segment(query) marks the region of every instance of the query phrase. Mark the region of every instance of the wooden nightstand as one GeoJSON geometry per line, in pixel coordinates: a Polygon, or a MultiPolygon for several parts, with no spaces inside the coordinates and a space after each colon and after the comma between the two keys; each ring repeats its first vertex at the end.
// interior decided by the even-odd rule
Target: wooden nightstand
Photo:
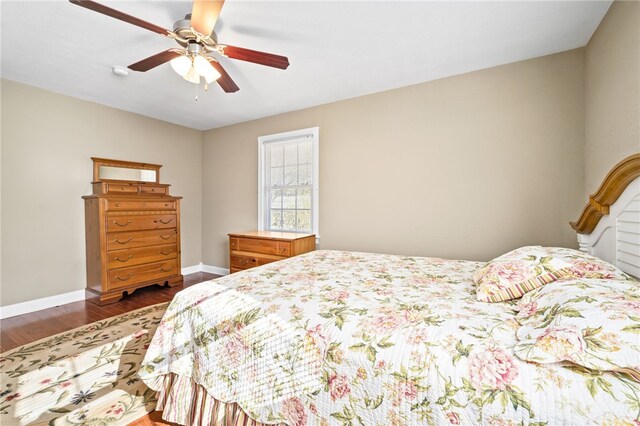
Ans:
{"type": "Polygon", "coordinates": [[[282,232],[260,231],[251,231],[242,233],[232,233],[228,234],[229,238],[230,260],[230,272],[232,273],[273,262],[315,250],[315,234],[303,234],[282,232]]]}

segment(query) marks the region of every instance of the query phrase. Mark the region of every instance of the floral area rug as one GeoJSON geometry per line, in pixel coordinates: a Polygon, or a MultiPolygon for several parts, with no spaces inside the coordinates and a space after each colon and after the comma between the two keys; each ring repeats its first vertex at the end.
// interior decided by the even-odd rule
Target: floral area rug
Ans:
{"type": "Polygon", "coordinates": [[[151,339],[169,303],[162,303],[103,320],[14,349],[0,355],[0,425],[125,425],[154,410],[156,403],[156,393],[145,386],[136,374],[151,339]]]}

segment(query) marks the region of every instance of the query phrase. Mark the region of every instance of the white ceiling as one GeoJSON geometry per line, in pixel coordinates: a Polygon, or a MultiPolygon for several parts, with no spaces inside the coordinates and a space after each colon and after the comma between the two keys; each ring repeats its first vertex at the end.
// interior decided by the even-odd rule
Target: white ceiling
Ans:
{"type": "MultiPolygon", "coordinates": [[[[222,57],[220,61],[241,89],[235,94],[226,94],[215,84],[205,93],[200,85],[199,101],[194,100],[196,86],[183,80],[166,64],[145,73],[131,72],[127,78],[117,77],[110,68],[115,65],[128,65],[165,49],[178,46],[172,40],[61,0],[45,1],[3,1],[1,5],[1,77],[201,130],[207,129],[508,63],[584,46],[610,6],[610,1],[473,2],[323,1],[226,1],[216,28],[220,42],[288,56],[291,66],[285,71],[222,57]]],[[[169,29],[191,9],[191,1],[146,1],[103,1],[109,6],[169,29]]]]}

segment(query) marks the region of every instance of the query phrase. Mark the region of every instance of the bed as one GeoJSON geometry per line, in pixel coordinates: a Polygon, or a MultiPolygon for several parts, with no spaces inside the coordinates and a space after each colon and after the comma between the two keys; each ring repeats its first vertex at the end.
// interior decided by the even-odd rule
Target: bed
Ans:
{"type": "MultiPolygon", "coordinates": [[[[640,382],[622,368],[614,371],[591,370],[566,362],[531,362],[514,351],[522,346],[519,319],[532,303],[523,308],[521,300],[488,303],[478,301],[474,276],[485,263],[432,258],[320,250],[197,285],[180,292],[170,305],[154,337],[139,373],[144,382],[158,393],[158,408],[166,420],[188,425],[419,425],[477,424],[496,425],[529,425],[638,424],[640,420],[640,382]]],[[[569,250],[556,252],[613,271],[612,275],[590,280],[588,275],[564,278],[534,291],[554,298],[554,286],[565,289],[575,286],[579,294],[590,283],[599,291],[605,285],[613,300],[628,303],[616,318],[634,312],[640,322],[639,282],[606,262],[569,250]]],[[[625,185],[640,194],[637,176],[625,185]]],[[[625,217],[636,208],[632,201],[622,209],[625,217]]],[[[603,335],[602,346],[616,336],[603,335]]]]}

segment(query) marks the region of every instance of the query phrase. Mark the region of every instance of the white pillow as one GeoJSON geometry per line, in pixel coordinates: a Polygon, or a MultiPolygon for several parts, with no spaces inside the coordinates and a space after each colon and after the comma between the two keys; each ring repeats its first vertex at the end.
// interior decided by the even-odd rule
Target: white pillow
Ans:
{"type": "Polygon", "coordinates": [[[525,295],[519,303],[519,312],[516,318],[521,326],[516,333],[518,341],[513,352],[522,360],[539,363],[569,362],[592,370],[624,372],[640,382],[640,283],[635,281],[618,280],[576,279],[551,284],[525,295]]]}
{"type": "Polygon", "coordinates": [[[500,302],[519,298],[531,290],[559,279],[563,276],[564,270],[569,268],[571,264],[558,257],[554,257],[547,248],[539,246],[527,246],[506,253],[490,261],[483,267],[477,270],[474,275],[474,281],[476,285],[476,299],[483,302],[500,302]]]}

